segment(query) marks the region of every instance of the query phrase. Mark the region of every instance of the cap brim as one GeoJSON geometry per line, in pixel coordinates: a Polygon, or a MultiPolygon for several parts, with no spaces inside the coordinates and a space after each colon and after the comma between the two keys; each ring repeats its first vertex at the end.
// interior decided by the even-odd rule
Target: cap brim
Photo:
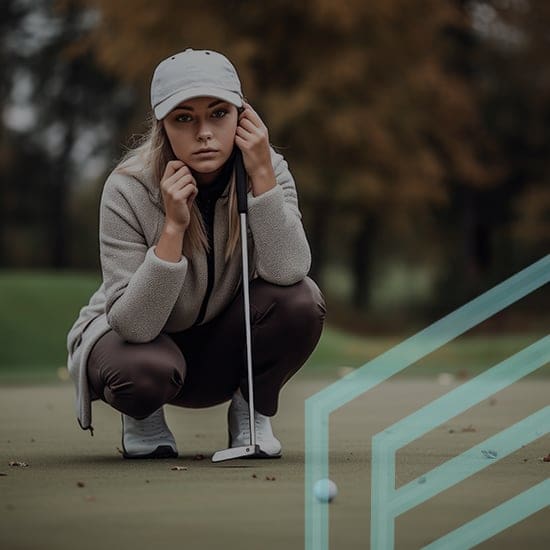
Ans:
{"type": "Polygon", "coordinates": [[[157,120],[162,119],[179,104],[187,100],[198,97],[209,97],[218,98],[233,104],[237,107],[241,107],[243,104],[242,98],[238,93],[229,91],[224,89],[218,89],[211,87],[201,87],[199,88],[193,88],[180,91],[167,98],[154,107],[154,113],[157,120]]]}

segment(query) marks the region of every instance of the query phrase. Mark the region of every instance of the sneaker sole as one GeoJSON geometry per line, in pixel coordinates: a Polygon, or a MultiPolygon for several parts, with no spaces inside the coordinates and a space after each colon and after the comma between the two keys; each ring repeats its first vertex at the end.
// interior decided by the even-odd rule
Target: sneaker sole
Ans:
{"type": "Polygon", "coordinates": [[[266,453],[260,449],[260,452],[255,454],[251,456],[247,456],[241,457],[246,460],[253,459],[279,459],[282,457],[282,453],[277,454],[275,455],[266,453]]]}
{"type": "Polygon", "coordinates": [[[158,446],[155,450],[150,453],[144,454],[134,454],[128,453],[125,447],[124,442],[124,420],[121,414],[122,432],[122,441],[121,441],[123,453],[122,454],[123,458],[128,459],[149,459],[178,458],[178,452],[172,446],[168,445],[162,445],[158,446]]]}
{"type": "Polygon", "coordinates": [[[178,452],[174,450],[171,446],[167,445],[163,445],[157,447],[153,452],[143,455],[129,454],[124,448],[123,453],[123,458],[128,459],[147,459],[178,458],[178,452]]]}

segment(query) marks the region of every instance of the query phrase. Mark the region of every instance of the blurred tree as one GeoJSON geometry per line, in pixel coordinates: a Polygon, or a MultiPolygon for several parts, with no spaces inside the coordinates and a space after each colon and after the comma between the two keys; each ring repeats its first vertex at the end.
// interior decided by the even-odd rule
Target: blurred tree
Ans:
{"type": "Polygon", "coordinates": [[[539,0],[517,0],[505,2],[497,1],[472,3],[473,9],[486,15],[478,23],[486,43],[483,60],[483,79],[480,83],[480,93],[484,101],[487,125],[499,146],[499,153],[506,168],[504,187],[508,195],[505,222],[511,226],[512,232],[523,244],[536,243],[541,254],[548,250],[550,239],[550,143],[549,135],[550,109],[550,62],[547,57],[550,46],[550,3],[539,0]]]}
{"type": "MultiPolygon", "coordinates": [[[[10,31],[19,26],[27,11],[23,5],[15,0],[6,0],[0,4],[0,114],[4,113],[5,107],[17,61],[12,54],[10,43],[11,35],[10,31]]],[[[6,232],[9,221],[10,204],[13,194],[9,188],[10,180],[9,175],[13,164],[14,148],[11,139],[11,134],[4,124],[0,124],[0,172],[1,176],[0,181],[0,229],[0,267],[6,265],[6,250],[8,246],[6,232]]]]}
{"type": "Polygon", "coordinates": [[[472,0],[460,2],[470,22],[459,44],[452,64],[468,75],[482,116],[481,126],[489,139],[490,149],[478,149],[481,162],[491,161],[493,176],[491,185],[478,185],[467,179],[455,179],[450,189],[450,206],[441,222],[451,244],[446,255],[446,272],[441,280],[440,303],[448,303],[452,297],[454,305],[469,298],[547,252],[550,239],[549,133],[550,107],[550,66],[546,58],[550,40],[547,31],[550,21],[550,4],[533,0],[499,0],[489,1],[472,0]]]}
{"type": "Polygon", "coordinates": [[[83,171],[89,161],[105,143],[96,139],[107,126],[110,136],[107,143],[118,136],[119,128],[126,125],[130,104],[129,97],[113,78],[107,76],[97,67],[88,50],[71,48],[90,25],[89,13],[74,2],[66,2],[63,10],[58,12],[49,0],[42,0],[31,3],[14,2],[18,6],[24,5],[26,9],[9,31],[9,39],[4,42],[2,52],[12,60],[12,68],[4,84],[10,89],[5,107],[11,115],[10,191],[12,214],[7,230],[11,243],[9,257],[12,264],[48,265],[56,268],[69,267],[70,236],[69,201],[72,188],[84,179],[83,171]],[[14,244],[23,242],[25,251],[17,251],[14,244]],[[21,124],[20,120],[22,113],[27,123],[21,124]]]}
{"type": "MultiPolygon", "coordinates": [[[[544,3],[524,0],[477,1],[469,0],[388,0],[381,2],[312,0],[292,1],[213,0],[207,5],[196,0],[136,0],[130,4],[121,0],[56,0],[54,9],[48,0],[33,3],[35,28],[49,29],[27,53],[20,54],[20,68],[30,77],[36,126],[17,133],[25,147],[14,146],[20,157],[48,167],[40,181],[43,200],[50,214],[43,227],[52,227],[53,242],[62,243],[69,230],[63,222],[72,185],[86,177],[80,170],[84,149],[93,157],[99,149],[110,159],[118,155],[120,143],[141,128],[149,110],[148,98],[151,73],[159,60],[186,47],[215,49],[226,53],[237,65],[246,95],[267,123],[272,143],[287,157],[295,177],[314,256],[312,275],[320,282],[331,247],[338,248],[338,258],[348,258],[354,281],[353,302],[363,309],[369,304],[374,268],[394,247],[399,256],[434,262],[443,274],[441,296],[458,301],[475,287],[495,262],[495,245],[508,246],[513,235],[532,243],[540,243],[541,228],[547,228],[549,100],[546,64],[548,9],[544,3]],[[492,20],[498,31],[487,31],[492,20]]],[[[23,18],[19,25],[28,32],[18,43],[29,44],[29,18],[23,18]]],[[[55,263],[62,266],[66,259],[60,247],[55,263]]],[[[78,194],[86,203],[95,204],[89,193],[78,194]]]]}

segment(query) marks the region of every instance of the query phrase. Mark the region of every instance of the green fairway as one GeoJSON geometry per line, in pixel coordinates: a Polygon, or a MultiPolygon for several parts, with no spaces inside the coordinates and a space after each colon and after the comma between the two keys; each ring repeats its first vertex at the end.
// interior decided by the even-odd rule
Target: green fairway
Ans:
{"type": "Polygon", "coordinates": [[[99,276],[77,274],[22,272],[5,271],[0,273],[0,332],[3,342],[0,348],[0,376],[11,376],[15,373],[25,378],[24,371],[38,374],[52,372],[65,363],[66,351],[66,335],[81,307],[87,303],[91,295],[101,282],[99,276]]]}
{"type": "MultiPolygon", "coordinates": [[[[81,308],[85,305],[100,283],[100,275],[72,273],[49,273],[0,271],[0,332],[2,339],[0,350],[0,383],[50,382],[56,380],[66,360],[65,336],[81,308]]],[[[538,333],[503,333],[486,335],[477,333],[460,337],[406,370],[402,375],[407,376],[435,375],[444,372],[466,377],[484,370],[540,338],[543,334],[542,330],[538,333]]],[[[413,334],[398,334],[387,336],[362,337],[348,334],[330,325],[330,310],[326,327],[317,348],[302,370],[311,375],[334,377],[343,376],[350,368],[358,368],[413,334]]],[[[550,376],[550,368],[538,370],[537,376],[550,376]]]]}
{"type": "MultiPolygon", "coordinates": [[[[443,373],[449,373],[461,378],[466,378],[487,369],[533,343],[545,334],[541,333],[511,334],[507,333],[486,335],[475,334],[460,337],[407,368],[400,376],[431,376],[443,373]]],[[[358,368],[401,342],[413,334],[389,337],[357,337],[329,327],[325,330],[318,346],[306,367],[314,367],[315,371],[341,376],[346,371],[345,367],[358,368]]],[[[550,376],[550,369],[548,367],[537,370],[536,376],[550,376]]]]}

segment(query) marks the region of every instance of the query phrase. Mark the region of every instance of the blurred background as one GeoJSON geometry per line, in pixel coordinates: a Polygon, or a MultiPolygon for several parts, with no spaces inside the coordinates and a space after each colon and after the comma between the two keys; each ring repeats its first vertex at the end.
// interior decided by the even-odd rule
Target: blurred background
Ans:
{"type": "MultiPolygon", "coordinates": [[[[314,259],[311,276],[321,286],[328,303],[327,329],[315,357],[318,365],[360,365],[392,343],[434,321],[548,253],[550,240],[550,3],[543,0],[387,0],[369,3],[362,0],[269,0],[212,0],[208,3],[183,0],[1,0],[0,15],[0,382],[64,375],[66,332],[101,280],[98,253],[98,208],[104,179],[136,137],[146,130],[151,72],[160,60],[187,47],[220,50],[236,64],[246,97],[267,124],[272,144],[285,156],[296,179],[300,204],[314,259]]],[[[548,328],[550,294],[542,289],[480,327],[482,337],[468,353],[481,353],[499,335],[499,347],[548,328]]]]}

